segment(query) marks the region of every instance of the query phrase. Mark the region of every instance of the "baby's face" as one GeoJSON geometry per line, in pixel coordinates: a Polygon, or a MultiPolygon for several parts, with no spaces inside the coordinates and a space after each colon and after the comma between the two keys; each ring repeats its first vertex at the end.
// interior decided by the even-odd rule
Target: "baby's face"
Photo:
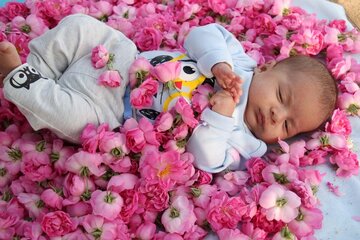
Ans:
{"type": "Polygon", "coordinates": [[[273,67],[273,62],[260,69],[256,70],[249,90],[249,94],[247,106],[245,112],[244,119],[251,132],[258,138],[267,143],[273,143],[279,139],[286,139],[303,132],[311,131],[319,127],[325,118],[319,113],[322,106],[319,100],[319,89],[311,83],[311,79],[307,78],[305,74],[297,74],[293,77],[286,74],[273,67]]]}

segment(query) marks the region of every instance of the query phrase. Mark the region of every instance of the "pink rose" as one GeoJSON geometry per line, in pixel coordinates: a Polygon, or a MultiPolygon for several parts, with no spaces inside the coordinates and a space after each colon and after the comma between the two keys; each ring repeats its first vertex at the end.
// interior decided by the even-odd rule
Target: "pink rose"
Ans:
{"type": "Polygon", "coordinates": [[[338,151],[334,153],[334,154],[330,156],[330,163],[335,164],[339,167],[336,171],[336,175],[342,177],[349,177],[352,175],[357,175],[359,171],[359,162],[356,154],[348,150],[341,150],[343,151],[338,151]]]}
{"type": "Polygon", "coordinates": [[[17,16],[22,16],[24,17],[28,15],[29,14],[29,10],[26,6],[25,3],[11,2],[6,2],[4,9],[5,11],[3,12],[6,17],[10,20],[16,17],[17,16]]]}
{"type": "Polygon", "coordinates": [[[146,27],[144,27],[135,34],[134,39],[135,42],[139,49],[143,51],[155,50],[159,48],[161,43],[163,39],[163,34],[158,30],[154,28],[146,27]]]}
{"type": "Polygon", "coordinates": [[[129,76],[130,86],[132,89],[136,87],[139,87],[142,82],[146,79],[150,72],[153,67],[147,59],[143,57],[139,57],[132,63],[129,69],[129,76]]]}
{"type": "Polygon", "coordinates": [[[160,132],[164,132],[170,129],[172,126],[174,119],[174,118],[170,112],[161,112],[154,122],[154,126],[156,130],[160,132]]]}
{"type": "Polygon", "coordinates": [[[169,198],[168,187],[165,185],[161,184],[155,180],[148,180],[142,179],[144,180],[140,180],[140,185],[138,189],[141,198],[140,202],[144,205],[146,210],[153,211],[157,211],[159,212],[165,210],[169,205],[169,198]]]}
{"type": "Polygon", "coordinates": [[[45,204],[51,207],[59,210],[62,208],[62,204],[63,198],[57,193],[52,189],[47,189],[43,191],[40,198],[45,204]]]}
{"type": "Polygon", "coordinates": [[[50,237],[62,236],[72,231],[76,228],[75,223],[73,223],[68,214],[62,211],[54,211],[56,212],[52,212],[45,214],[41,222],[41,226],[43,231],[50,237]]]}
{"type": "Polygon", "coordinates": [[[137,109],[141,109],[152,106],[153,102],[153,95],[148,93],[147,89],[138,87],[132,90],[130,94],[130,102],[133,107],[137,109]]]}
{"type": "Polygon", "coordinates": [[[98,127],[93,124],[89,123],[84,128],[81,134],[80,139],[83,148],[87,151],[92,153],[96,152],[100,141],[105,135],[108,131],[109,129],[108,124],[102,124],[98,127]]]}
{"type": "Polygon", "coordinates": [[[351,125],[349,120],[346,115],[345,111],[339,110],[341,109],[336,109],[333,113],[332,117],[330,122],[326,123],[325,128],[327,132],[335,133],[344,135],[345,136],[349,136],[351,132],[351,125]]]}
{"type": "Polygon", "coordinates": [[[120,74],[117,70],[107,70],[100,75],[98,79],[98,84],[101,85],[111,87],[118,87],[121,85],[122,79],[121,75],[120,74]]]}
{"type": "Polygon", "coordinates": [[[50,162],[49,156],[47,153],[43,152],[29,152],[24,155],[21,164],[21,170],[26,176],[27,177],[33,181],[37,181],[40,182],[49,178],[50,178],[53,172],[50,162]]]}
{"type": "Polygon", "coordinates": [[[246,167],[249,172],[252,183],[259,183],[263,181],[264,181],[262,174],[263,169],[268,165],[263,159],[259,158],[252,158],[245,162],[246,167]]]}
{"type": "Polygon", "coordinates": [[[123,205],[123,200],[121,196],[117,193],[112,191],[106,190],[108,191],[95,190],[91,195],[90,203],[93,209],[93,214],[101,216],[111,221],[118,217],[119,214],[123,205]]]}
{"type": "Polygon", "coordinates": [[[158,79],[161,83],[166,83],[170,81],[173,81],[179,77],[181,69],[181,63],[178,61],[174,61],[172,62],[166,62],[156,65],[153,69],[152,67],[151,74],[152,74],[154,78],[158,79]]]}
{"type": "Polygon", "coordinates": [[[155,95],[158,91],[158,87],[159,85],[158,81],[157,81],[150,77],[148,77],[141,83],[140,88],[144,89],[146,90],[146,94],[151,95],[155,95]]]}
{"type": "Polygon", "coordinates": [[[98,69],[104,67],[108,62],[110,58],[110,55],[106,48],[102,45],[101,44],[92,49],[91,58],[92,63],[93,67],[98,69]]]}
{"type": "Polygon", "coordinates": [[[129,149],[134,152],[137,153],[141,152],[146,143],[144,132],[138,128],[134,128],[129,130],[126,132],[126,144],[129,149]]]}
{"type": "Polygon", "coordinates": [[[189,103],[182,97],[180,98],[179,98],[175,105],[175,111],[180,115],[182,119],[189,127],[194,128],[198,123],[194,116],[194,113],[189,103]]]}

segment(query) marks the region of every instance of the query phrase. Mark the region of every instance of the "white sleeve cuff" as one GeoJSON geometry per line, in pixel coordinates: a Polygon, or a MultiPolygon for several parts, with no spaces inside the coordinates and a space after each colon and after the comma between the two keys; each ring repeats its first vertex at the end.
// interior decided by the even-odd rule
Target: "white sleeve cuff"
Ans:
{"type": "Polygon", "coordinates": [[[206,108],[202,113],[201,118],[205,123],[210,125],[213,127],[229,133],[231,133],[233,129],[234,123],[234,119],[230,117],[225,116],[211,110],[212,109],[206,108]]]}
{"type": "Polygon", "coordinates": [[[198,67],[201,73],[208,78],[214,77],[211,70],[214,65],[221,62],[224,62],[230,65],[232,69],[234,69],[233,64],[232,58],[230,54],[226,53],[226,51],[222,50],[214,50],[204,55],[200,58],[198,59],[197,64],[198,67]]]}

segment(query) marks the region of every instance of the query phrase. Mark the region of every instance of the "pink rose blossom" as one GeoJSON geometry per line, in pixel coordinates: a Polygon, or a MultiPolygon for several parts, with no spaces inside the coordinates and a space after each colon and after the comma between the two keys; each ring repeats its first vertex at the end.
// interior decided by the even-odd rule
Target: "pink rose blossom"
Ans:
{"type": "Polygon", "coordinates": [[[25,154],[22,160],[21,165],[21,172],[23,172],[27,177],[33,181],[42,181],[51,177],[53,171],[50,164],[50,160],[48,154],[47,154],[43,152],[30,152],[26,154],[25,154]]]}
{"type": "Polygon", "coordinates": [[[175,110],[179,115],[181,118],[189,127],[194,128],[198,123],[199,122],[195,119],[193,111],[190,106],[189,103],[187,103],[185,99],[181,97],[182,98],[179,98],[175,105],[175,110]]]}
{"type": "Polygon", "coordinates": [[[316,208],[310,208],[300,207],[298,216],[292,221],[288,224],[290,230],[299,238],[300,238],[313,235],[315,229],[320,229],[322,226],[323,215],[320,209],[316,208]]]}
{"type": "Polygon", "coordinates": [[[83,151],[79,151],[67,159],[66,164],[66,169],[70,172],[77,174],[83,177],[88,177],[91,175],[99,176],[103,175],[106,171],[99,165],[102,163],[102,159],[100,155],[96,153],[90,153],[83,151]]]}
{"type": "Polygon", "coordinates": [[[345,136],[349,136],[351,132],[351,125],[349,120],[346,116],[345,111],[339,110],[340,109],[335,109],[331,118],[331,121],[326,123],[325,128],[327,132],[335,133],[344,135],[345,136]]]}
{"type": "Polygon", "coordinates": [[[193,109],[197,112],[200,113],[207,107],[209,106],[210,102],[209,100],[214,92],[214,89],[208,84],[204,84],[206,85],[201,85],[196,89],[193,92],[192,98],[191,100],[193,109]]]}
{"type": "Polygon", "coordinates": [[[158,30],[154,28],[146,27],[144,27],[137,32],[135,33],[134,40],[137,46],[138,46],[141,51],[144,51],[155,50],[159,48],[161,43],[163,39],[163,34],[158,30]]]}
{"type": "Polygon", "coordinates": [[[99,68],[103,68],[108,62],[110,58],[110,54],[104,46],[100,44],[92,49],[91,56],[91,60],[93,67],[99,69],[99,68]]]}
{"type": "Polygon", "coordinates": [[[227,228],[234,229],[237,225],[241,218],[246,212],[246,208],[245,204],[240,197],[229,197],[226,193],[221,191],[216,193],[212,196],[211,201],[208,208],[209,210],[207,216],[207,220],[210,224],[213,230],[217,231],[223,228],[227,228]]]}
{"type": "Polygon", "coordinates": [[[245,164],[248,171],[249,171],[250,177],[251,182],[255,184],[255,183],[259,183],[263,181],[262,172],[264,168],[268,165],[263,159],[259,158],[252,158],[245,162],[245,164]]]}
{"type": "Polygon", "coordinates": [[[265,240],[267,235],[267,232],[259,228],[255,228],[254,224],[250,223],[252,222],[247,222],[249,223],[242,224],[241,228],[242,232],[248,236],[252,239],[263,240],[265,240]]]}
{"type": "Polygon", "coordinates": [[[336,175],[342,177],[349,177],[353,175],[357,175],[359,171],[359,161],[356,154],[348,150],[341,150],[343,151],[338,151],[334,153],[334,154],[330,156],[330,163],[335,164],[336,164],[338,168],[336,171],[336,175]]]}
{"type": "Polygon", "coordinates": [[[137,109],[141,109],[146,108],[152,106],[153,102],[153,95],[148,93],[147,89],[141,88],[140,87],[132,90],[130,94],[130,100],[131,106],[132,106],[137,109]]]}
{"type": "Polygon", "coordinates": [[[195,187],[191,187],[191,195],[192,193],[194,205],[202,208],[206,209],[209,204],[211,197],[217,190],[217,187],[214,185],[205,184],[195,187]]]}
{"type": "Polygon", "coordinates": [[[6,18],[10,20],[16,17],[17,16],[21,16],[25,17],[25,16],[29,15],[29,10],[24,3],[16,2],[6,2],[4,8],[4,12],[2,12],[6,18]]]}
{"type": "Polygon", "coordinates": [[[21,31],[28,35],[31,39],[41,35],[49,29],[45,24],[42,19],[37,16],[35,14],[31,14],[25,18],[21,16],[17,16],[11,20],[14,27],[18,28],[21,31]]]}
{"type": "Polygon", "coordinates": [[[45,214],[41,222],[41,226],[43,231],[50,237],[62,236],[74,230],[76,227],[75,223],[71,220],[68,214],[62,211],[54,211],[56,212],[52,212],[45,214]]]}
{"type": "Polygon", "coordinates": [[[109,129],[109,128],[108,124],[102,124],[98,127],[93,124],[89,123],[85,127],[82,132],[80,138],[80,140],[85,151],[92,153],[96,152],[97,148],[98,148],[99,142],[109,129]]]}
{"type": "Polygon", "coordinates": [[[287,15],[289,11],[290,3],[292,1],[288,0],[275,0],[273,5],[269,12],[269,14],[274,15],[280,16],[285,15],[287,15]]]}
{"type": "Polygon", "coordinates": [[[174,118],[170,112],[163,112],[159,114],[159,115],[155,120],[154,125],[155,129],[159,132],[164,132],[168,130],[172,127],[174,119],[174,118]]]}
{"type": "Polygon", "coordinates": [[[136,87],[139,87],[142,82],[146,79],[150,72],[153,67],[147,59],[143,57],[139,57],[133,62],[129,69],[129,74],[130,86],[132,89],[136,87]]]}
{"type": "Polygon", "coordinates": [[[161,218],[161,222],[164,226],[167,232],[172,233],[177,233],[181,235],[188,231],[195,225],[196,217],[193,211],[194,207],[191,201],[189,201],[186,197],[182,196],[177,196],[172,202],[168,209],[165,210],[161,218]]]}
{"type": "Polygon", "coordinates": [[[100,2],[95,2],[90,5],[89,11],[89,15],[90,15],[102,21],[106,22],[109,15],[110,16],[112,13],[112,9],[113,7],[111,3],[104,1],[98,1],[100,2]]]}
{"type": "Polygon", "coordinates": [[[148,240],[153,239],[154,236],[156,231],[156,225],[154,223],[150,222],[146,222],[142,224],[141,224],[137,230],[136,233],[136,237],[139,239],[145,239],[143,240],[150,239],[148,240]]]}
{"type": "Polygon", "coordinates": [[[70,173],[68,173],[64,180],[64,187],[66,191],[66,193],[76,197],[79,197],[87,191],[91,191],[95,190],[95,186],[92,180],[88,178],[83,177],[70,173]]]}
{"type": "Polygon", "coordinates": [[[170,81],[173,81],[179,77],[181,69],[181,63],[178,61],[171,61],[173,62],[168,61],[157,65],[151,69],[151,72],[152,76],[162,83],[166,83],[170,81]]]}
{"type": "Polygon", "coordinates": [[[301,202],[303,206],[308,207],[315,207],[318,202],[318,201],[317,197],[316,197],[312,187],[309,183],[300,181],[293,181],[295,182],[291,183],[290,190],[294,192],[296,194],[301,198],[301,202]]]}
{"type": "Polygon", "coordinates": [[[109,220],[113,220],[118,217],[119,214],[123,205],[123,200],[121,196],[117,193],[112,191],[107,191],[95,190],[91,195],[90,203],[93,209],[93,214],[95,214],[103,217],[109,220]]]}
{"type": "Polygon", "coordinates": [[[116,230],[116,225],[114,221],[109,222],[104,219],[103,217],[94,215],[86,215],[83,220],[82,223],[83,228],[84,227],[85,231],[95,239],[100,237],[102,239],[116,239],[116,233],[115,228],[116,230]]]}
{"type": "Polygon", "coordinates": [[[333,76],[337,79],[341,79],[350,69],[351,65],[351,61],[350,57],[344,57],[346,58],[338,57],[330,60],[328,64],[328,68],[329,68],[333,76]]]}
{"type": "Polygon", "coordinates": [[[280,184],[287,184],[294,181],[298,179],[298,175],[296,169],[293,165],[286,163],[282,164],[278,166],[274,165],[269,165],[262,171],[262,175],[265,181],[272,184],[276,182],[280,184]]]}
{"type": "Polygon", "coordinates": [[[165,210],[168,206],[169,205],[169,201],[168,186],[162,183],[160,183],[154,180],[140,180],[140,185],[138,189],[139,192],[141,193],[142,197],[140,201],[144,204],[145,209],[152,211],[161,211],[165,210]]]}
{"type": "Polygon", "coordinates": [[[349,114],[355,116],[360,116],[360,90],[357,90],[356,92],[352,94],[348,93],[344,93],[339,96],[338,100],[338,104],[340,108],[340,109],[344,110],[349,114]]]}
{"type": "Polygon", "coordinates": [[[290,222],[297,217],[298,213],[297,207],[299,207],[301,203],[300,199],[294,192],[287,190],[282,186],[277,184],[273,184],[268,187],[261,195],[259,202],[260,206],[266,209],[266,216],[268,220],[280,220],[286,223],[290,222]]]}
{"type": "Polygon", "coordinates": [[[119,72],[116,70],[107,70],[100,75],[98,79],[98,84],[101,85],[111,87],[119,87],[123,81],[121,76],[119,72]]]}
{"type": "Polygon", "coordinates": [[[63,198],[59,195],[61,194],[61,190],[60,188],[59,193],[56,192],[52,189],[47,189],[43,191],[40,198],[45,204],[53,208],[60,210],[62,209],[62,204],[63,198]]]}
{"type": "Polygon", "coordinates": [[[107,188],[107,190],[114,191],[118,193],[120,193],[125,190],[127,190],[134,189],[134,188],[137,183],[139,179],[136,175],[128,173],[125,173],[118,175],[111,177],[111,178],[108,183],[107,188]]]}

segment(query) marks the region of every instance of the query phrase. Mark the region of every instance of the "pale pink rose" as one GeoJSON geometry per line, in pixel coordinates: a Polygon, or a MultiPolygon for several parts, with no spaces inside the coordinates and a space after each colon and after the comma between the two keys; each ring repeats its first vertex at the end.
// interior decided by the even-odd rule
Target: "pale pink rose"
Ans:
{"type": "Polygon", "coordinates": [[[244,234],[238,229],[236,229],[222,228],[216,232],[220,240],[248,240],[249,238],[248,236],[244,234]]]}
{"type": "Polygon", "coordinates": [[[134,20],[136,17],[136,7],[132,6],[129,6],[129,5],[134,3],[132,0],[132,3],[125,3],[125,1],[122,1],[122,2],[115,6],[113,8],[114,13],[117,15],[130,20],[134,20]]]}
{"type": "Polygon", "coordinates": [[[54,170],[58,173],[62,174],[66,172],[65,163],[68,158],[73,154],[75,153],[75,149],[72,147],[68,146],[64,146],[64,141],[60,139],[54,139],[52,143],[52,150],[50,155],[50,159],[54,166],[54,170]]]}
{"type": "MultiPolygon", "coordinates": [[[[106,221],[103,217],[94,215],[86,215],[83,220],[82,222],[82,226],[83,226],[86,232],[94,238],[109,239],[115,239],[121,235],[117,236],[116,227],[117,229],[117,222],[115,221],[106,221]]],[[[122,238],[125,239],[127,238],[122,238]]]]}
{"type": "Polygon", "coordinates": [[[150,222],[146,222],[142,224],[141,224],[137,230],[136,231],[136,237],[139,239],[148,240],[153,239],[154,235],[156,231],[156,225],[154,223],[150,222]]]}
{"type": "Polygon", "coordinates": [[[21,164],[21,172],[25,174],[25,176],[32,180],[32,181],[36,181],[40,182],[47,179],[51,178],[51,176],[53,172],[50,162],[49,156],[47,153],[41,152],[29,152],[24,155],[21,164]]]}
{"type": "Polygon", "coordinates": [[[42,230],[50,237],[62,236],[74,230],[76,227],[75,223],[72,221],[68,214],[62,211],[54,211],[56,212],[51,212],[46,214],[42,219],[41,224],[42,230]]]}
{"type": "Polygon", "coordinates": [[[126,146],[126,139],[125,134],[112,132],[108,134],[105,134],[103,138],[99,140],[99,150],[104,153],[111,155],[114,159],[118,159],[123,157],[129,153],[129,149],[126,146]]]}
{"type": "Polygon", "coordinates": [[[168,130],[172,127],[174,119],[174,118],[170,112],[161,112],[157,118],[155,120],[154,124],[154,128],[159,132],[164,132],[168,130]]]}
{"type": "Polygon", "coordinates": [[[305,166],[322,164],[322,163],[326,162],[326,157],[328,153],[327,151],[319,149],[314,149],[316,150],[309,151],[309,153],[304,156],[300,159],[300,166],[305,166]]]}
{"type": "Polygon", "coordinates": [[[228,181],[233,183],[238,186],[244,186],[246,182],[247,182],[250,177],[250,175],[245,171],[231,171],[227,173],[222,177],[228,181]]]}
{"type": "Polygon", "coordinates": [[[175,105],[175,110],[181,117],[181,118],[189,127],[194,128],[198,123],[199,122],[195,119],[193,111],[189,103],[182,97],[178,99],[175,105]]]}
{"type": "Polygon", "coordinates": [[[204,239],[208,234],[208,232],[201,227],[195,224],[192,228],[183,235],[184,237],[184,239],[195,240],[200,239],[204,239]]]}
{"type": "Polygon", "coordinates": [[[107,25],[108,25],[113,28],[118,30],[123,33],[126,37],[131,38],[132,38],[136,29],[134,27],[134,22],[122,17],[114,15],[112,15],[108,18],[107,25]]]}
{"type": "Polygon", "coordinates": [[[300,238],[313,235],[315,229],[321,229],[323,220],[323,215],[320,209],[316,208],[310,208],[300,207],[299,209],[299,213],[298,217],[289,223],[288,224],[289,229],[299,238],[300,238]]]}
{"type": "Polygon", "coordinates": [[[103,68],[108,62],[110,58],[110,54],[104,46],[100,44],[92,49],[91,56],[91,60],[93,67],[99,69],[99,68],[103,68]]]}
{"type": "Polygon", "coordinates": [[[340,83],[341,85],[339,86],[341,90],[341,91],[350,93],[354,93],[360,89],[359,85],[355,82],[356,76],[357,75],[353,72],[348,72],[350,73],[347,73],[344,79],[340,83]]]}
{"type": "Polygon", "coordinates": [[[82,145],[84,149],[85,150],[91,153],[95,153],[97,150],[100,141],[108,131],[110,129],[109,128],[108,124],[102,124],[99,126],[95,126],[94,124],[88,123],[84,128],[81,134],[80,139],[82,145]]]}
{"type": "Polygon", "coordinates": [[[157,81],[151,77],[148,77],[141,83],[140,88],[145,89],[148,95],[154,95],[158,92],[158,88],[159,84],[158,81],[157,81]]]}
{"type": "Polygon", "coordinates": [[[193,199],[194,205],[202,208],[206,209],[210,201],[212,195],[217,191],[217,187],[214,185],[204,184],[196,187],[192,187],[190,188],[193,199]]]}
{"type": "Polygon", "coordinates": [[[125,173],[118,175],[111,177],[111,178],[108,183],[107,188],[107,190],[114,191],[118,193],[120,193],[124,190],[127,190],[134,189],[134,188],[137,183],[139,179],[136,175],[128,173],[125,173]]]}
{"type": "Polygon", "coordinates": [[[113,8],[112,4],[106,1],[100,1],[96,2],[92,2],[89,9],[89,15],[90,15],[102,21],[106,22],[109,15],[110,16],[112,13],[112,8],[113,8]]]}
{"type": "Polygon", "coordinates": [[[196,219],[196,217],[193,210],[194,206],[191,201],[189,201],[186,197],[182,196],[176,196],[173,200],[169,208],[164,211],[161,218],[161,222],[164,226],[167,232],[172,233],[177,233],[181,235],[190,230],[194,226],[196,219]]]}
{"type": "Polygon", "coordinates": [[[141,201],[144,205],[145,209],[149,210],[150,211],[159,211],[159,212],[164,210],[168,207],[169,203],[169,201],[168,186],[165,185],[158,182],[154,180],[146,180],[142,179],[138,188],[139,193],[142,195],[141,198],[140,203],[141,201]]]}
{"type": "Polygon", "coordinates": [[[346,92],[341,94],[338,98],[338,104],[340,109],[345,110],[346,110],[347,113],[354,116],[360,116],[360,90],[357,90],[354,94],[346,93],[346,92]]]}
{"type": "Polygon", "coordinates": [[[139,87],[142,82],[147,78],[150,72],[153,67],[147,59],[143,57],[139,57],[132,63],[129,69],[129,76],[130,86],[132,89],[136,87],[139,87]]]}
{"type": "Polygon", "coordinates": [[[181,69],[181,63],[178,61],[169,61],[157,65],[151,69],[151,72],[152,76],[162,83],[166,83],[170,81],[173,81],[179,77],[181,69]]]}
{"type": "Polygon", "coordinates": [[[274,3],[272,7],[268,13],[271,15],[280,16],[287,15],[290,11],[289,9],[291,0],[274,0],[274,3]]]}
{"type": "Polygon", "coordinates": [[[262,174],[263,177],[265,181],[271,184],[276,182],[280,184],[287,184],[296,180],[298,180],[298,175],[296,169],[293,165],[286,163],[284,163],[278,166],[270,164],[270,165],[263,169],[262,174]]]}
{"type": "Polygon", "coordinates": [[[95,186],[92,180],[88,178],[82,177],[75,174],[69,173],[65,176],[64,183],[64,187],[66,191],[65,190],[66,193],[76,197],[80,197],[85,191],[91,191],[95,190],[95,186]]]}
{"type": "Polygon", "coordinates": [[[161,43],[163,39],[163,34],[158,30],[154,28],[146,27],[144,27],[135,33],[134,40],[134,41],[140,50],[143,51],[155,50],[159,48],[161,43]]]}
{"type": "Polygon", "coordinates": [[[71,205],[67,205],[65,208],[66,212],[72,217],[81,217],[92,213],[92,208],[90,204],[86,202],[80,201],[76,203],[71,205]]]}
{"type": "Polygon", "coordinates": [[[309,169],[301,169],[297,172],[299,172],[299,178],[300,180],[310,184],[312,186],[319,186],[322,180],[322,178],[327,174],[325,173],[321,173],[317,170],[309,169]]]}
{"type": "Polygon", "coordinates": [[[246,212],[246,205],[240,197],[229,197],[226,192],[221,191],[216,193],[212,196],[211,201],[208,208],[209,210],[207,216],[207,220],[210,224],[213,230],[217,231],[223,228],[227,228],[234,229],[237,225],[241,218],[246,212]]]}
{"type": "Polygon", "coordinates": [[[341,46],[332,44],[326,48],[326,58],[327,62],[329,62],[333,59],[338,58],[336,59],[341,59],[343,55],[343,50],[341,46]]]}
{"type": "Polygon", "coordinates": [[[122,78],[120,74],[117,70],[107,70],[100,75],[98,79],[98,84],[103,86],[112,87],[118,87],[120,86],[122,82],[122,78]]]}
{"type": "Polygon", "coordinates": [[[290,222],[297,217],[298,213],[298,208],[301,204],[301,199],[294,192],[287,190],[282,186],[278,184],[272,184],[262,193],[259,202],[260,206],[266,209],[266,216],[268,220],[280,220],[286,223],[290,222]]]}
{"type": "Polygon", "coordinates": [[[319,148],[322,148],[326,150],[328,147],[338,150],[342,150],[347,148],[347,142],[345,136],[333,133],[323,132],[317,132],[312,135],[313,139],[308,140],[306,143],[306,148],[309,150],[315,150],[319,148]]]}
{"type": "Polygon", "coordinates": [[[218,13],[221,15],[223,15],[224,14],[227,7],[225,2],[220,0],[208,0],[209,7],[211,8],[213,12],[218,13]]]}
{"type": "Polygon", "coordinates": [[[11,20],[14,27],[18,28],[21,31],[28,35],[31,39],[41,35],[49,29],[45,24],[43,20],[39,17],[34,14],[31,14],[25,18],[21,16],[17,16],[11,20]]]}
{"type": "Polygon", "coordinates": [[[317,205],[318,204],[318,200],[314,193],[311,185],[307,182],[297,181],[293,181],[295,182],[291,183],[290,190],[294,192],[296,194],[301,198],[301,202],[303,206],[308,207],[313,207],[317,205]]]}
{"type": "Polygon", "coordinates": [[[117,193],[112,191],[107,191],[95,190],[91,195],[90,203],[93,209],[93,214],[95,214],[103,217],[111,221],[118,217],[119,214],[123,205],[123,200],[121,196],[117,193]]]}
{"type": "Polygon", "coordinates": [[[250,223],[252,222],[249,222],[242,224],[241,228],[242,232],[248,236],[252,239],[262,240],[266,240],[265,239],[267,235],[267,231],[266,233],[263,229],[257,228],[254,227],[254,224],[250,223]]]}
{"type": "Polygon", "coordinates": [[[180,141],[172,140],[168,140],[163,146],[166,152],[167,151],[175,151],[181,154],[182,153],[186,152],[185,151],[186,140],[178,140],[180,141]]]}
{"type": "Polygon", "coordinates": [[[180,158],[179,152],[173,151],[159,152],[157,148],[151,147],[144,149],[143,154],[140,160],[140,164],[139,169],[142,178],[147,179],[155,179],[161,182],[179,183],[183,183],[187,181],[194,173],[194,169],[192,165],[192,161],[185,161],[180,158]]]}
{"type": "Polygon", "coordinates": [[[147,89],[138,87],[132,90],[130,94],[130,100],[131,106],[137,109],[141,109],[146,108],[152,106],[153,102],[153,95],[148,93],[147,89]]]}
{"type": "Polygon", "coordinates": [[[343,57],[338,57],[331,59],[328,64],[328,68],[329,68],[332,74],[336,79],[340,79],[350,70],[351,64],[351,58],[349,57],[341,58],[343,57]]]}
{"type": "Polygon", "coordinates": [[[295,47],[295,49],[300,51],[305,51],[305,54],[313,55],[317,55],[322,49],[324,44],[324,38],[323,33],[314,29],[306,28],[307,29],[301,31],[297,34],[292,35],[290,39],[291,40],[296,42],[296,44],[300,47],[295,47]]]}
{"type": "Polygon", "coordinates": [[[201,113],[205,108],[209,106],[209,101],[212,95],[213,93],[214,95],[214,89],[208,84],[203,84],[205,85],[200,85],[198,88],[193,91],[192,100],[191,98],[192,106],[196,112],[201,113]]]}
{"type": "Polygon", "coordinates": [[[15,176],[12,176],[7,167],[8,164],[5,162],[0,162],[0,188],[5,188],[14,177],[15,176]]]}
{"type": "Polygon", "coordinates": [[[0,214],[0,235],[0,239],[12,239],[15,234],[15,227],[18,222],[19,222],[19,218],[18,217],[8,213],[2,211],[0,214]]]}
{"type": "Polygon", "coordinates": [[[300,140],[293,142],[289,145],[284,141],[280,140],[278,140],[278,142],[280,146],[283,153],[284,154],[279,154],[276,159],[276,164],[289,163],[293,164],[295,166],[299,166],[299,159],[304,156],[306,150],[305,147],[306,143],[304,140],[300,140]]]}
{"type": "Polygon", "coordinates": [[[71,10],[71,14],[77,14],[79,13],[89,15],[89,7],[78,4],[76,4],[72,6],[71,10]]]}
{"type": "Polygon", "coordinates": [[[172,129],[171,133],[173,134],[173,138],[176,140],[180,140],[184,139],[188,136],[189,132],[189,127],[186,123],[185,123],[178,124],[178,125],[172,129]]]}
{"type": "Polygon", "coordinates": [[[176,17],[179,22],[184,22],[187,20],[188,20],[198,12],[201,8],[201,7],[199,4],[195,3],[183,2],[183,3],[181,7],[177,12],[177,16],[176,17]]]}
{"type": "Polygon", "coordinates": [[[356,154],[348,150],[344,150],[340,151],[336,151],[333,155],[330,156],[330,161],[332,164],[336,164],[338,168],[336,171],[336,175],[342,177],[349,177],[353,175],[357,175],[359,171],[359,161],[356,154]]]}
{"type": "Polygon", "coordinates": [[[326,123],[325,128],[326,131],[329,132],[334,133],[341,134],[345,136],[349,136],[351,132],[352,131],[350,122],[345,113],[346,112],[339,109],[336,109],[333,113],[331,119],[331,121],[326,123]]]}
{"type": "Polygon", "coordinates": [[[59,194],[61,193],[57,193],[52,189],[47,189],[43,191],[40,197],[43,202],[47,205],[53,208],[60,210],[62,209],[62,203],[63,199],[59,194]]]}
{"type": "Polygon", "coordinates": [[[100,166],[102,162],[102,159],[100,155],[96,153],[90,153],[83,151],[79,151],[67,159],[66,164],[66,168],[69,172],[74,173],[80,176],[84,177],[88,177],[92,175],[98,176],[98,177],[104,174],[105,173],[105,169],[101,166],[100,166]]]}
{"type": "Polygon", "coordinates": [[[134,128],[129,130],[128,130],[125,135],[126,135],[126,144],[129,149],[134,152],[137,153],[141,152],[144,147],[146,143],[146,138],[145,140],[144,132],[138,128],[134,128]]]}
{"type": "Polygon", "coordinates": [[[337,28],[333,28],[331,27],[325,26],[325,30],[324,41],[325,44],[329,44],[338,45],[339,41],[340,32],[337,28]]]}
{"type": "Polygon", "coordinates": [[[255,184],[255,183],[259,183],[263,181],[262,172],[264,168],[268,165],[262,158],[252,158],[245,162],[245,165],[248,171],[249,171],[250,177],[251,182],[255,184]]]}

